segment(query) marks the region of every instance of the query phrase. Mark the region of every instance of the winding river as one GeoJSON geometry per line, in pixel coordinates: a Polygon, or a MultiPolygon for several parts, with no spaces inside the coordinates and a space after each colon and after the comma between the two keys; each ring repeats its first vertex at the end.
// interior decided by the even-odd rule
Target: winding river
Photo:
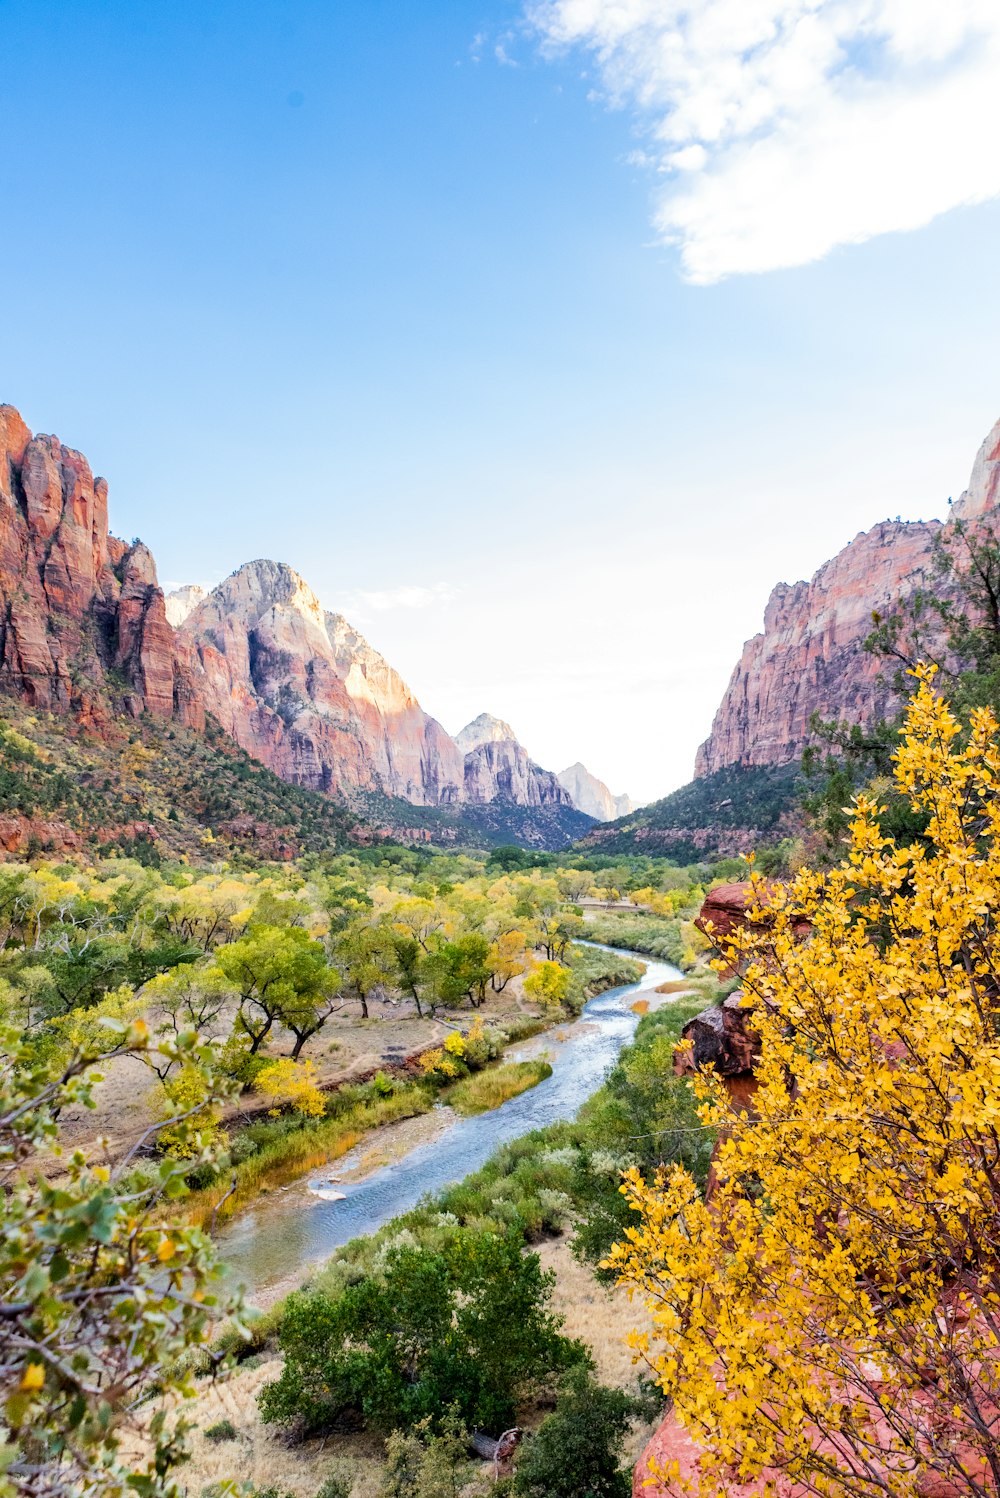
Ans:
{"type": "Polygon", "coordinates": [[[330,1166],[315,1174],[300,1187],[270,1195],[224,1225],[217,1234],[220,1251],[233,1274],[245,1285],[252,1298],[304,1274],[352,1238],[373,1232],[391,1218],[414,1207],[421,1198],[479,1169],[499,1145],[554,1122],[572,1118],[586,1099],[601,1085],[608,1070],[633,1035],[640,1019],[630,1006],[661,983],[683,976],[677,968],[638,953],[621,953],[646,964],[646,972],[638,982],[606,991],[587,1002],[579,1018],[509,1051],[508,1060],[545,1052],[553,1067],[551,1077],[488,1113],[461,1119],[442,1106],[442,1131],[404,1156],[352,1185],[347,1159],[336,1162],[343,1199],[332,1201],[317,1194],[330,1180],[330,1166]]]}

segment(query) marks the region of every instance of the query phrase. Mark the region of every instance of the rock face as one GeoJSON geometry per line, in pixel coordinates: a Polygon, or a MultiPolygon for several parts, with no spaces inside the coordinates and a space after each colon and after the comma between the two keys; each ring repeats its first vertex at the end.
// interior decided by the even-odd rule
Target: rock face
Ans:
{"type": "MultiPolygon", "coordinates": [[[[763,632],[747,642],[717,713],[708,739],[697,752],[696,775],[701,777],[731,764],[780,765],[796,760],[808,742],[810,715],[866,724],[893,711],[896,696],[879,678],[885,673],[884,663],[863,650],[863,642],[872,629],[872,610],[882,610],[918,585],[938,523],[884,521],[854,539],[807,582],[777,585],[767,602],[763,632]]],[[[973,520],[1000,502],[1000,421],[980,448],[967,489],[952,509],[952,515],[973,520]]]]}
{"type": "Polygon", "coordinates": [[[608,822],[629,814],[636,808],[628,794],[615,795],[581,763],[578,762],[558,773],[558,780],[570,794],[575,806],[601,822],[608,822]]]}
{"type": "Polygon", "coordinates": [[[166,619],[174,628],[178,628],[195,608],[208,596],[205,588],[197,584],[191,584],[165,594],[166,619]]]}
{"type": "Polygon", "coordinates": [[[509,724],[488,714],[482,714],[455,736],[455,743],[464,755],[464,800],[474,804],[487,804],[497,800],[524,806],[574,806],[575,802],[554,773],[543,769],[534,762],[520,743],[509,724]]]}
{"type": "Polygon", "coordinates": [[[293,570],[283,564],[262,560],[246,564],[210,593],[185,619],[179,633],[190,645],[202,672],[202,691],[207,708],[243,748],[288,780],[321,791],[384,791],[424,806],[461,799],[464,769],[461,755],[444,729],[424,711],[399,675],[339,614],[325,612],[313,592],[293,570]]]}
{"type": "Polygon", "coordinates": [[[143,711],[198,727],[204,722],[187,659],[175,647],[152,557],[140,542],[130,546],[108,534],[107,481],[94,477],[85,458],[50,435],[33,436],[12,406],[0,406],[0,686],[36,708],[92,714],[110,701],[135,715],[143,711]]]}

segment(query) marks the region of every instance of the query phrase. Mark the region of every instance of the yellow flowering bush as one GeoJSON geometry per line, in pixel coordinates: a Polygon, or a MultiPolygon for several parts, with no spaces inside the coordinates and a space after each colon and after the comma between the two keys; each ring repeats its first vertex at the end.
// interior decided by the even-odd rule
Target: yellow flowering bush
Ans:
{"type": "Polygon", "coordinates": [[[466,1048],[465,1038],[460,1031],[453,1031],[449,1033],[444,1042],[444,1049],[451,1055],[461,1059],[465,1054],[466,1048]]]}
{"type": "Polygon", "coordinates": [[[266,1065],[256,1076],[253,1083],[254,1090],[271,1097],[275,1105],[270,1111],[275,1114],[280,1111],[278,1105],[283,1104],[308,1117],[318,1118],[324,1116],[326,1105],[325,1096],[317,1084],[315,1063],[311,1060],[299,1061],[284,1058],[266,1065]]]}
{"type": "Polygon", "coordinates": [[[723,950],[746,967],[745,993],[761,1043],[753,1115],[741,1114],[717,1077],[697,1078],[702,1123],[720,1131],[716,1191],[706,1204],[687,1171],[675,1166],[648,1183],[631,1171],[623,1188],[640,1219],[608,1261],[651,1308],[654,1331],[631,1337],[636,1353],[650,1361],[680,1423],[700,1446],[696,1475],[667,1470],[667,1491],[717,1496],[738,1481],[777,1476],[818,1494],[913,1495],[929,1491],[985,1495],[1000,1492],[1000,762],[997,721],[988,709],[974,711],[967,735],[932,687],[932,671],[921,667],[895,762],[895,783],[926,820],[926,835],[904,847],[882,835],[878,802],[859,794],[851,811],[849,848],[840,866],[821,872],[803,868],[784,889],[755,880],[759,906],[723,950]]]}

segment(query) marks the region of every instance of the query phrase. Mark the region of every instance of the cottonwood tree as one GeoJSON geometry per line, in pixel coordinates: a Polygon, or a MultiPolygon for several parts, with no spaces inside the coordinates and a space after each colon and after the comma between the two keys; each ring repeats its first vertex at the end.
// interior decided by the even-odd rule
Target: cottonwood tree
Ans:
{"type": "Polygon", "coordinates": [[[633,1342],[650,1360],[679,1420],[703,1452],[688,1492],[714,1496],[723,1484],[778,1474],[804,1491],[869,1498],[918,1494],[932,1480],[975,1498],[1000,1491],[1000,941],[1000,747],[997,722],[989,709],[974,710],[968,734],[932,689],[932,671],[920,667],[894,769],[896,788],[927,821],[924,841],[899,846],[881,831],[879,802],[861,794],[852,813],[847,857],[828,872],[803,869],[784,890],[757,884],[759,907],[723,951],[746,967],[745,987],[761,1046],[752,1116],[741,1113],[715,1078],[701,1078],[702,1121],[721,1131],[715,1192],[706,1204],[687,1170],[677,1167],[646,1183],[633,1171],[624,1187],[641,1220],[609,1259],[622,1278],[645,1292],[656,1329],[633,1342]]]}
{"type": "Polygon", "coordinates": [[[255,1056],[277,1022],[286,1026],[297,1036],[292,1058],[297,1057],[306,1038],[317,1031],[333,1011],[339,977],[328,965],[322,942],[311,939],[302,928],[253,926],[244,938],[217,949],[214,960],[219,970],[238,991],[240,1005],[236,1025],[250,1040],[249,1053],[255,1056]]]}
{"type": "Polygon", "coordinates": [[[0,1029],[0,1394],[6,1445],[0,1463],[0,1493],[62,1498],[68,1493],[168,1498],[180,1491],[171,1474],[183,1456],[185,1423],[164,1413],[170,1397],[194,1393],[184,1358],[201,1347],[216,1317],[229,1313],[239,1326],[240,1303],[224,1285],[209,1241],[200,1231],[172,1222],[170,1202],[185,1193],[183,1172],[212,1154],[201,1142],[201,1115],[222,1097],[211,1054],[192,1032],[159,1044],[204,1075],[203,1103],[163,1124],[188,1142],[189,1156],[183,1166],[168,1157],[139,1186],[128,1180],[129,1156],[113,1171],[76,1151],[61,1158],[62,1174],[50,1181],[37,1164],[59,1146],[59,1116],[66,1108],[90,1105],[99,1065],[117,1056],[149,1052],[149,1030],[141,1020],[127,1024],[104,1018],[101,1040],[43,1062],[12,1031],[0,1029]],[[121,1447],[146,1396],[155,1390],[169,1399],[147,1427],[148,1439],[125,1454],[121,1447]]]}

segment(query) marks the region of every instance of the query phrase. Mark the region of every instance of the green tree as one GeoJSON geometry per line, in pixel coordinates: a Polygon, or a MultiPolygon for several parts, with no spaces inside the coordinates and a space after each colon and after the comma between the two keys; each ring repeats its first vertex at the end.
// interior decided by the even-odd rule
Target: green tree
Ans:
{"type": "Polygon", "coordinates": [[[628,1498],[632,1490],[631,1471],[621,1466],[622,1449],[633,1418],[646,1411],[646,1404],[620,1390],[602,1386],[581,1370],[569,1375],[554,1412],[543,1420],[537,1432],[529,1438],[517,1462],[514,1489],[519,1498],[628,1498]]]}
{"type": "Polygon", "coordinates": [[[382,1270],[346,1288],[337,1299],[322,1292],[299,1292],[288,1298],[280,1334],[285,1360],[281,1376],[261,1390],[260,1406],[265,1422],[302,1425],[308,1432],[329,1428],[352,1410],[381,1430],[409,1426],[428,1416],[435,1423],[450,1406],[469,1425],[499,1432],[512,1423],[518,1401],[568,1367],[589,1360],[584,1348],[561,1335],[558,1321],[547,1308],[555,1276],[543,1272],[537,1254],[522,1254],[520,1238],[460,1229],[442,1249],[402,1246],[389,1252],[382,1270]]]}
{"type": "Polygon", "coordinates": [[[214,962],[239,993],[240,1004],[237,1025],[250,1039],[250,1055],[256,1054],[276,1023],[282,1023],[296,1036],[291,1058],[297,1058],[306,1039],[320,1029],[336,1006],[335,997],[339,987],[339,976],[329,967],[323,946],[299,927],[253,926],[245,937],[217,949],[214,962]]]}
{"type": "Polygon", "coordinates": [[[51,1183],[43,1171],[24,1168],[59,1145],[58,1115],[65,1109],[90,1105],[96,1066],[115,1055],[148,1053],[149,1031],[141,1020],[127,1026],[105,1018],[102,1046],[78,1049],[57,1061],[40,1062],[9,1029],[0,1033],[0,1391],[7,1430],[6,1475],[0,1476],[0,1494],[24,1493],[36,1498],[62,1498],[67,1493],[156,1497],[178,1492],[170,1472],[183,1455],[185,1423],[161,1413],[152,1419],[149,1457],[121,1457],[120,1444],[138,1402],[154,1386],[165,1395],[193,1393],[184,1370],[184,1356],[201,1347],[208,1328],[220,1314],[239,1316],[239,1304],[225,1288],[209,1241],[200,1231],[170,1223],[168,1202],[185,1193],[183,1171],[213,1158],[201,1141],[200,1118],[220,1097],[210,1054],[190,1032],[162,1045],[204,1074],[203,1102],[190,1113],[163,1123],[188,1141],[190,1157],[183,1166],[164,1158],[152,1183],[136,1186],[121,1179],[128,1157],[113,1176],[107,1167],[90,1165],[80,1151],[63,1158],[63,1176],[51,1183]]]}

